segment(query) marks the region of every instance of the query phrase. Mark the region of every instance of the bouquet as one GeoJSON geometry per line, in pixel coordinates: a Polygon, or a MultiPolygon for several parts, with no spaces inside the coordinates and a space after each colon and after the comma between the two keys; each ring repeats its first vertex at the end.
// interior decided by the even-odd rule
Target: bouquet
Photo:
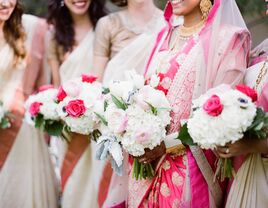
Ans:
{"type": "MultiPolygon", "coordinates": [[[[191,145],[197,144],[204,149],[214,149],[218,146],[224,146],[228,143],[234,143],[242,138],[246,135],[254,136],[260,139],[267,138],[268,128],[268,115],[260,108],[258,108],[254,102],[257,101],[257,93],[252,89],[243,85],[238,85],[234,90],[232,89],[224,90],[220,92],[213,93],[210,91],[193,101],[192,114],[188,121],[182,128],[178,137],[184,144],[191,145]]],[[[215,176],[218,176],[222,180],[227,177],[232,177],[234,174],[231,159],[219,159],[218,165],[215,176]]]]}
{"type": "Polygon", "coordinates": [[[11,126],[11,124],[9,118],[7,116],[9,113],[4,107],[3,103],[0,100],[0,128],[3,129],[10,128],[11,126]]]}
{"type": "Polygon", "coordinates": [[[60,117],[57,111],[58,104],[57,101],[57,96],[58,90],[54,88],[50,85],[45,85],[41,87],[40,86],[39,92],[30,96],[29,97],[25,103],[25,107],[26,111],[25,116],[26,121],[31,125],[41,129],[46,132],[50,135],[53,136],[60,136],[63,128],[63,125],[61,121],[60,122],[60,117]]]}
{"type": "Polygon", "coordinates": [[[155,88],[149,84],[145,84],[144,78],[133,71],[127,72],[127,81],[115,81],[111,82],[108,89],[109,93],[106,96],[104,113],[103,115],[99,115],[102,119],[104,126],[101,131],[102,135],[97,142],[101,146],[97,156],[100,160],[106,158],[109,153],[112,157],[112,165],[115,171],[120,175],[122,172],[123,150],[125,151],[134,157],[133,177],[137,179],[145,179],[154,175],[154,171],[151,164],[143,164],[139,163],[137,158],[145,154],[145,150],[148,149],[152,150],[161,143],[166,136],[166,128],[170,121],[170,112],[171,108],[167,99],[162,91],[155,88]]]}
{"type": "Polygon", "coordinates": [[[103,106],[104,104],[102,92],[102,87],[100,83],[96,82],[97,78],[93,76],[85,75],[80,76],[82,77],[70,80],[65,83],[60,87],[56,96],[58,104],[57,109],[58,114],[61,120],[63,121],[68,132],[72,132],[87,135],[95,134],[99,124],[100,120],[97,114],[102,113],[104,108],[103,106]]]}

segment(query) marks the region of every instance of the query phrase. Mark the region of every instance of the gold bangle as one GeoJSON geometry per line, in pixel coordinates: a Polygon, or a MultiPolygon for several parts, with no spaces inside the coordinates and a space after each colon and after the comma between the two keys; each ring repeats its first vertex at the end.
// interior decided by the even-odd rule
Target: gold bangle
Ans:
{"type": "Polygon", "coordinates": [[[179,145],[174,146],[166,149],[166,153],[176,155],[184,155],[186,152],[186,148],[183,144],[179,144],[179,145]]]}

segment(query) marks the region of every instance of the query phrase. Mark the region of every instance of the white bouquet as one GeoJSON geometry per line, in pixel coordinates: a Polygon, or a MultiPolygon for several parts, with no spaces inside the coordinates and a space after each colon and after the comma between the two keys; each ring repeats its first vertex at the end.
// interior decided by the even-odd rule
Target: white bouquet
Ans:
{"type": "Polygon", "coordinates": [[[3,103],[0,100],[0,128],[3,129],[9,128],[11,125],[9,118],[7,116],[9,113],[4,107],[3,103]]]}
{"type": "Polygon", "coordinates": [[[102,87],[100,83],[96,81],[96,77],[85,75],[83,75],[79,78],[74,79],[68,81],[62,85],[59,89],[57,97],[59,102],[57,111],[61,119],[65,124],[68,130],[68,131],[77,133],[85,135],[89,135],[97,129],[97,125],[101,122],[97,115],[104,113],[104,104],[102,92],[102,87]]]}
{"type": "Polygon", "coordinates": [[[60,120],[60,117],[57,111],[57,96],[58,90],[54,88],[50,85],[45,85],[40,88],[39,92],[30,96],[29,97],[25,103],[25,110],[26,108],[25,118],[26,120],[29,124],[41,129],[48,133],[49,135],[58,136],[60,135],[63,127],[63,125],[60,120]]]}
{"type": "MultiPolygon", "coordinates": [[[[210,91],[194,101],[192,114],[187,123],[182,128],[180,132],[179,139],[181,139],[184,144],[196,144],[205,149],[214,149],[218,146],[224,146],[229,143],[233,143],[243,138],[246,133],[256,134],[255,135],[260,138],[266,138],[268,124],[267,115],[253,103],[257,100],[257,93],[252,89],[244,85],[240,85],[234,90],[231,89],[217,93],[217,89],[213,95],[210,91]]],[[[222,180],[226,177],[231,177],[233,174],[233,168],[230,159],[219,160],[218,172],[222,180]]]]}
{"type": "MultiPolygon", "coordinates": [[[[114,168],[120,175],[120,171],[122,168],[122,155],[123,149],[131,155],[137,157],[144,155],[146,149],[153,149],[161,143],[166,136],[166,128],[170,121],[170,112],[171,108],[165,94],[161,91],[156,89],[150,85],[146,85],[144,78],[133,71],[127,72],[127,81],[114,81],[110,83],[109,88],[110,93],[106,97],[105,111],[102,116],[103,124],[107,127],[101,132],[102,136],[98,142],[101,146],[97,156],[102,159],[107,157],[107,152],[112,156],[112,165],[118,165],[114,168]],[[113,148],[116,148],[120,153],[116,154],[113,148]],[[104,152],[105,147],[109,151],[104,152]]],[[[134,158],[134,169],[133,174],[136,179],[149,177],[153,176],[153,170],[150,164],[143,165],[138,162],[138,159],[134,158]]]]}

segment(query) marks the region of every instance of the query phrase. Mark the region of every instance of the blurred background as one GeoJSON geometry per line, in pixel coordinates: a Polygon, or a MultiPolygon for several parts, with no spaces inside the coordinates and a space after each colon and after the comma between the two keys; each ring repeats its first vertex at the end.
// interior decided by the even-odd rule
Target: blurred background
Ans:
{"type": "MultiPolygon", "coordinates": [[[[264,0],[236,0],[241,12],[243,15],[249,29],[252,35],[253,41],[253,46],[255,46],[263,40],[268,37],[268,18],[265,14],[265,5],[264,0]]],[[[25,8],[26,13],[34,14],[38,16],[45,17],[46,15],[47,0],[22,0],[23,3],[25,8]]],[[[156,4],[161,8],[163,9],[166,3],[166,0],[155,0],[156,4]]],[[[107,7],[110,11],[116,11],[120,8],[113,6],[108,0],[107,7]]]]}

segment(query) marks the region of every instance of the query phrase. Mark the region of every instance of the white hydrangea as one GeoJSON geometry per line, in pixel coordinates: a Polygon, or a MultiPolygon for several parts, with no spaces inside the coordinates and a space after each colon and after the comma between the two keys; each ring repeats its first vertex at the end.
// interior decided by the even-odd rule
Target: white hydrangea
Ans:
{"type": "Polygon", "coordinates": [[[94,130],[95,124],[95,123],[92,118],[93,116],[93,112],[86,111],[85,115],[84,115],[78,118],[74,118],[70,116],[65,117],[64,120],[64,121],[68,127],[69,127],[71,132],[80,133],[78,134],[88,135],[94,130]]]}
{"type": "Polygon", "coordinates": [[[24,104],[26,111],[25,118],[28,123],[32,125],[33,123],[30,118],[31,116],[28,110],[33,102],[38,102],[43,104],[40,106],[40,111],[39,113],[43,115],[45,120],[58,120],[61,118],[60,117],[57,110],[58,106],[56,102],[56,98],[58,91],[59,90],[55,89],[51,88],[53,89],[48,89],[44,91],[42,91],[36,94],[29,96],[29,97],[25,103],[25,106],[24,104]]]}
{"type": "Polygon", "coordinates": [[[166,126],[158,116],[156,116],[150,112],[144,110],[137,105],[131,105],[126,111],[128,118],[128,123],[126,131],[122,138],[122,144],[125,149],[129,153],[134,156],[140,156],[144,154],[146,148],[152,149],[159,145],[166,134],[166,126]]]}
{"type": "Polygon", "coordinates": [[[194,142],[201,146],[202,148],[207,149],[213,149],[217,146],[223,146],[230,142],[234,143],[235,142],[242,138],[244,133],[247,129],[252,123],[256,115],[256,107],[249,97],[239,91],[235,90],[230,90],[226,92],[218,95],[224,107],[222,112],[219,116],[215,117],[211,116],[203,110],[203,104],[207,101],[204,98],[204,96],[196,102],[194,107],[197,108],[192,114],[192,117],[188,121],[188,130],[194,142]]]}

